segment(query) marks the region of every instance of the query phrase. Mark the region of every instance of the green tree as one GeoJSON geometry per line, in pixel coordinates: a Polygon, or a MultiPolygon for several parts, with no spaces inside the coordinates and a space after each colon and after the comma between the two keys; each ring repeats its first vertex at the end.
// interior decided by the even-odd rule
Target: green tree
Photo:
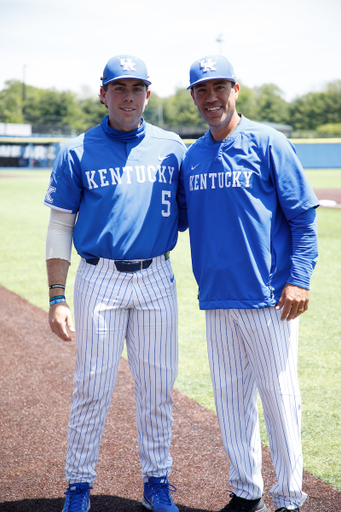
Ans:
{"type": "MultiPolygon", "coordinates": [[[[89,91],[79,96],[70,91],[58,91],[54,89],[39,89],[16,80],[8,80],[0,94],[0,122],[13,123],[31,122],[35,131],[42,133],[58,132],[67,134],[72,130],[79,134],[98,124],[107,113],[105,106],[101,105],[97,96],[93,96],[89,91]]],[[[341,116],[341,80],[336,80],[326,85],[325,90],[307,94],[297,98],[289,104],[284,101],[282,92],[275,84],[267,84],[251,89],[242,84],[237,103],[237,110],[251,119],[292,125],[295,130],[311,130],[326,136],[339,136],[339,127],[341,116]]],[[[179,87],[173,95],[165,99],[152,92],[144,114],[146,121],[166,128],[179,127],[207,128],[191,98],[190,92],[179,87]]]]}
{"type": "Polygon", "coordinates": [[[79,133],[84,132],[95,126],[100,124],[102,120],[108,113],[107,109],[104,105],[100,103],[99,98],[89,96],[80,100],[79,101],[79,116],[73,121],[71,126],[79,133]]]}
{"type": "Polygon", "coordinates": [[[317,132],[318,136],[327,137],[341,137],[341,123],[328,123],[321,126],[317,127],[317,132]]]}
{"type": "Polygon", "coordinates": [[[290,106],[290,115],[291,123],[296,130],[315,130],[320,126],[327,124],[338,124],[341,118],[341,81],[337,80],[327,84],[326,90],[319,92],[309,93],[294,100],[290,106]]]}
{"type": "Polygon", "coordinates": [[[55,125],[56,127],[63,126],[73,126],[80,113],[80,106],[76,94],[70,91],[64,91],[60,92],[54,89],[44,89],[32,88],[27,92],[26,109],[26,120],[33,124],[55,125]]]}
{"type": "Polygon", "coordinates": [[[324,113],[324,97],[323,93],[309,93],[301,97],[296,98],[290,106],[290,117],[291,123],[295,130],[314,130],[325,122],[324,113]]]}
{"type": "Polygon", "coordinates": [[[9,123],[24,123],[23,106],[23,85],[20,81],[14,80],[10,80],[5,82],[5,87],[0,93],[0,122],[9,123]]]}
{"type": "Polygon", "coordinates": [[[163,112],[164,104],[166,100],[160,97],[155,93],[151,92],[150,98],[149,99],[148,104],[143,115],[144,119],[149,123],[162,127],[163,125],[163,112]]]}
{"type": "Polygon", "coordinates": [[[283,92],[275,84],[266,84],[254,88],[255,100],[257,104],[257,116],[256,120],[284,124],[288,124],[289,118],[289,106],[283,98],[283,92]]]}
{"type": "Polygon", "coordinates": [[[324,122],[327,124],[336,124],[340,123],[341,117],[341,80],[337,80],[327,84],[326,90],[324,94],[325,106],[325,118],[324,122]]]}
{"type": "Polygon", "coordinates": [[[72,130],[78,133],[85,131],[93,126],[100,123],[101,119],[106,115],[105,107],[99,103],[99,98],[88,96],[81,99],[74,93],[70,91],[58,91],[54,89],[41,89],[27,85],[23,86],[21,82],[14,80],[6,81],[5,87],[0,93],[0,121],[8,123],[28,123],[33,125],[34,131],[38,131],[41,133],[48,133],[58,131],[61,133],[68,133],[72,130]]]}
{"type": "Polygon", "coordinates": [[[165,102],[163,116],[165,125],[171,127],[177,127],[181,126],[192,127],[204,126],[205,124],[198,112],[197,108],[194,104],[190,93],[187,89],[181,88],[177,88],[175,95],[169,97],[165,102]]]}
{"type": "Polygon", "coordinates": [[[250,119],[254,120],[258,118],[258,109],[255,92],[251,89],[240,83],[240,89],[236,106],[237,111],[245,116],[250,119]]]}

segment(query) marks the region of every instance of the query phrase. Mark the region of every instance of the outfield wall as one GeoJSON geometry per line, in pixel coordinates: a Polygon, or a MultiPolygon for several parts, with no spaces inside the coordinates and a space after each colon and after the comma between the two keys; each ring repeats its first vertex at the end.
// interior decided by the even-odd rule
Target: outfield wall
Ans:
{"type": "Polygon", "coordinates": [[[13,167],[31,168],[48,167],[52,167],[61,147],[70,137],[36,136],[25,137],[15,136],[0,136],[0,167],[4,167],[8,168],[13,167]]]}
{"type": "MultiPolygon", "coordinates": [[[[11,136],[0,136],[0,167],[18,167],[27,168],[52,167],[55,159],[60,149],[61,145],[67,141],[70,137],[34,136],[29,137],[11,136]]],[[[308,169],[321,168],[341,168],[341,139],[288,139],[294,144],[298,156],[304,168],[308,169]]],[[[183,139],[187,146],[191,145],[195,139],[183,139]]]]}
{"type": "Polygon", "coordinates": [[[289,139],[294,145],[298,156],[304,168],[308,169],[319,168],[341,168],[341,139],[289,139]]]}

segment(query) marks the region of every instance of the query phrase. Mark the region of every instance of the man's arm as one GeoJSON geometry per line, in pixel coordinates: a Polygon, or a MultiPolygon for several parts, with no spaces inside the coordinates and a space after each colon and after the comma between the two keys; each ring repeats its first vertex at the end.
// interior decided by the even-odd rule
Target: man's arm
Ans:
{"type": "Polygon", "coordinates": [[[296,318],[308,309],[309,298],[310,278],[317,261],[318,252],[317,241],[317,225],[316,212],[314,208],[310,208],[289,221],[292,234],[292,264],[291,273],[287,283],[283,290],[279,301],[276,307],[277,311],[283,308],[281,318],[282,321],[296,318]]]}
{"type": "MultiPolygon", "coordinates": [[[[53,332],[64,341],[72,341],[70,334],[75,332],[73,325],[71,313],[70,309],[66,302],[61,302],[50,306],[49,312],[49,322],[52,332],[53,332]]],[[[60,259],[48,259],[46,262],[47,267],[48,281],[49,286],[58,284],[65,287],[68,271],[70,265],[69,261],[60,259]]],[[[66,289],[62,288],[54,288],[49,290],[49,298],[60,295],[64,295],[66,289]]]]}
{"type": "MultiPolygon", "coordinates": [[[[50,218],[47,235],[46,244],[46,261],[49,287],[54,286],[49,291],[49,298],[65,294],[65,288],[69,266],[70,267],[73,230],[76,216],[77,215],[51,209],[50,218]],[[62,288],[55,287],[60,284],[62,288]]],[[[51,329],[57,336],[66,341],[71,341],[70,333],[75,333],[72,321],[71,312],[67,303],[65,301],[50,305],[49,312],[49,321],[51,329]]]]}

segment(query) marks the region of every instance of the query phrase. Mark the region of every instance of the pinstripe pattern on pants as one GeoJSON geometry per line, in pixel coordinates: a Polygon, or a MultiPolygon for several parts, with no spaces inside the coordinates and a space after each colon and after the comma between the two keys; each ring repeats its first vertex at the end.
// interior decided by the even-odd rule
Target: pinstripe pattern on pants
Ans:
{"type": "Polygon", "coordinates": [[[153,259],[150,268],[134,273],[117,272],[113,260],[101,259],[96,267],[81,260],[75,283],[75,321],[77,340],[77,352],[74,382],[75,390],[72,396],[68,433],[68,445],[65,471],[68,482],[94,482],[96,475],[95,469],[106,418],[117,377],[120,357],[126,340],[129,366],[134,380],[139,451],[143,477],[170,475],[172,464],[170,451],[173,403],[171,393],[177,373],[178,361],[177,330],[177,308],[176,285],[170,261],[161,256],[153,259]]]}
{"type": "Polygon", "coordinates": [[[263,491],[263,482],[261,474],[261,450],[257,406],[257,391],[259,392],[262,402],[272,458],[278,480],[270,491],[276,507],[301,506],[307,496],[302,490],[302,474],[303,470],[301,440],[301,403],[297,372],[298,319],[289,322],[280,320],[281,312],[272,307],[260,309],[231,309],[206,311],[206,329],[209,361],[218,420],[225,448],[230,460],[230,472],[229,481],[236,495],[248,499],[255,499],[261,496],[263,491]]]}

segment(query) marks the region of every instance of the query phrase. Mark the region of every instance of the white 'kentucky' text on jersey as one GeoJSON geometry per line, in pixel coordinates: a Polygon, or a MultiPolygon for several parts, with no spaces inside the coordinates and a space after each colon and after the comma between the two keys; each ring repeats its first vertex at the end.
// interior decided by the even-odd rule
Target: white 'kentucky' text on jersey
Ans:
{"type": "MultiPolygon", "coordinates": [[[[283,134],[267,126],[253,122],[242,116],[238,125],[225,141],[213,141],[209,131],[188,149],[182,166],[181,183],[178,196],[181,216],[187,212],[191,244],[193,271],[199,287],[199,301],[201,309],[254,308],[270,307],[276,304],[292,270],[293,242],[290,224],[308,210],[317,207],[319,203],[306,177],[293,146],[283,134]]],[[[302,264],[300,281],[289,280],[298,286],[308,287],[310,276],[316,262],[317,252],[313,248],[302,264]]],[[[315,238],[314,232],[311,238],[313,247],[315,238]]],[[[307,216],[307,225],[311,222],[307,216]]]]}
{"type": "Polygon", "coordinates": [[[179,177],[179,171],[186,149],[180,138],[176,134],[162,130],[143,121],[141,127],[123,140],[115,136],[115,131],[108,125],[108,115],[100,125],[69,141],[62,149],[54,166],[44,204],[52,208],[72,213],[78,212],[74,233],[74,244],[77,251],[83,258],[100,257],[117,260],[145,259],[160,255],[174,248],[177,240],[178,224],[178,209],[176,199],[179,177]]]}

